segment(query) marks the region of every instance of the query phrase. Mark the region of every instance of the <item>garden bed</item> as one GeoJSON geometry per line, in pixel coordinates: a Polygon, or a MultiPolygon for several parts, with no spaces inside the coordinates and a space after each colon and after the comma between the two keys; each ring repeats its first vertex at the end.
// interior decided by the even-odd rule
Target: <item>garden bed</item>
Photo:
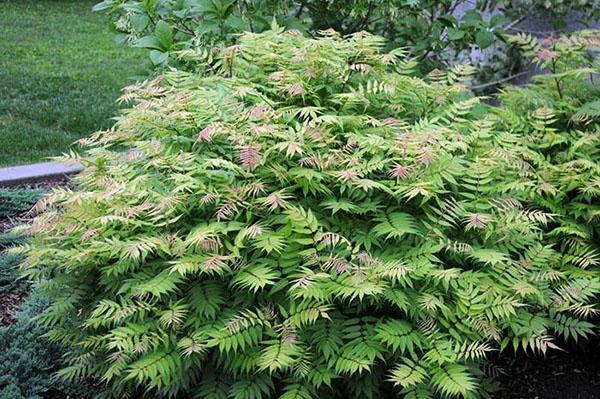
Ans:
{"type": "MultiPolygon", "coordinates": [[[[68,177],[63,177],[61,178],[54,178],[29,184],[24,184],[13,187],[4,187],[0,186],[0,190],[27,190],[43,192],[48,192],[54,188],[59,187],[64,187],[68,186],[70,181],[68,177]]],[[[25,209],[13,215],[4,215],[2,209],[0,209],[0,234],[8,232],[12,227],[18,224],[27,223],[33,216],[29,213],[30,209],[25,209]]],[[[2,207],[1,198],[0,199],[0,208],[2,207]]]]}
{"type": "Polygon", "coordinates": [[[508,351],[493,362],[504,371],[498,379],[502,386],[502,391],[498,392],[494,399],[593,399],[600,398],[600,348],[600,341],[597,337],[587,342],[582,342],[579,347],[560,344],[564,351],[553,351],[544,356],[525,355],[521,354],[514,356],[513,352],[508,351]]]}
{"type": "Polygon", "coordinates": [[[55,187],[69,185],[68,179],[54,179],[8,189],[0,187],[0,399],[43,398],[47,399],[73,397],[82,398],[90,397],[94,389],[80,382],[64,383],[53,374],[61,367],[61,358],[64,352],[57,344],[50,343],[44,336],[48,329],[31,321],[48,307],[48,300],[31,287],[30,283],[19,279],[19,270],[15,268],[21,260],[20,256],[4,253],[4,249],[23,242],[23,237],[10,232],[14,226],[28,223],[33,216],[29,210],[41,195],[55,187]]]}
{"type": "Polygon", "coordinates": [[[15,226],[28,223],[34,217],[29,210],[38,197],[56,187],[69,185],[67,178],[42,181],[34,184],[22,185],[16,188],[0,188],[0,244],[0,327],[13,323],[20,306],[30,293],[25,282],[15,280],[19,272],[13,268],[19,263],[18,257],[1,253],[5,249],[21,241],[21,237],[11,235],[10,230],[15,226]],[[14,277],[15,281],[9,281],[14,277]]]}

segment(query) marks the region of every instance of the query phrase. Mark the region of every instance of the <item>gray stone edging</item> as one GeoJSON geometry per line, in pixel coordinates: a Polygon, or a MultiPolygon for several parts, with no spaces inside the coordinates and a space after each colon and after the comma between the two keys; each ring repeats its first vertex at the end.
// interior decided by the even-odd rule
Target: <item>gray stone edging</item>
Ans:
{"type": "Polygon", "coordinates": [[[5,187],[37,182],[47,180],[54,180],[62,178],[69,175],[75,174],[83,170],[83,166],[79,164],[67,164],[56,162],[46,162],[19,166],[0,168],[0,185],[5,187]]]}

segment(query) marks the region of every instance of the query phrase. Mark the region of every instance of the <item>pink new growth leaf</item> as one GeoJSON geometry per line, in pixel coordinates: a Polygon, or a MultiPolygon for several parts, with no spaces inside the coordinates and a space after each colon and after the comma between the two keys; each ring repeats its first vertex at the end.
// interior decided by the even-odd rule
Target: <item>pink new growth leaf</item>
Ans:
{"type": "Polygon", "coordinates": [[[255,170],[263,157],[259,151],[259,147],[255,145],[251,144],[246,146],[241,147],[239,151],[239,155],[240,161],[243,167],[248,170],[251,171],[255,170]]]}
{"type": "Polygon", "coordinates": [[[408,177],[410,173],[407,167],[404,166],[399,164],[395,164],[393,168],[390,172],[390,176],[397,179],[404,179],[408,177]]]}

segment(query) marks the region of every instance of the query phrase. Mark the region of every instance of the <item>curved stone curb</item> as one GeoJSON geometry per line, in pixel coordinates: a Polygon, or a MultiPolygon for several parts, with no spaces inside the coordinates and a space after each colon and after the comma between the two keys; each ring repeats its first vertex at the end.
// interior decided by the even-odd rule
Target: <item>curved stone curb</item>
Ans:
{"type": "Polygon", "coordinates": [[[55,162],[46,162],[42,163],[11,167],[0,168],[0,185],[5,187],[37,182],[45,180],[50,180],[59,179],[69,175],[75,174],[83,170],[83,166],[78,164],[66,164],[55,162]]]}

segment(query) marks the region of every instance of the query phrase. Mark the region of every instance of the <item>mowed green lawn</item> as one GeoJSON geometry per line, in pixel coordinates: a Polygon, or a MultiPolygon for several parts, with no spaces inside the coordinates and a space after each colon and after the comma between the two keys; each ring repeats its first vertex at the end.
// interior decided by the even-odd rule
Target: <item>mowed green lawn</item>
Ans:
{"type": "Polygon", "coordinates": [[[116,101],[120,94],[120,89],[145,73],[147,66],[143,53],[135,49],[116,44],[105,14],[90,11],[95,1],[67,0],[0,0],[0,166],[14,165],[41,161],[66,151],[74,141],[97,130],[111,126],[111,118],[117,114],[119,107],[116,101]]]}

